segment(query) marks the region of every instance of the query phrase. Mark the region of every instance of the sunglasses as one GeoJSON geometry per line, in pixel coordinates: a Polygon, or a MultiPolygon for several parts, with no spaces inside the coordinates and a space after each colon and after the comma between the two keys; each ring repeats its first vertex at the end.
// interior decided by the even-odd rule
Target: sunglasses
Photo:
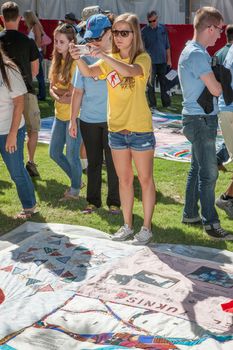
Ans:
{"type": "Polygon", "coordinates": [[[149,23],[153,23],[157,22],[158,18],[157,18],[153,20],[148,20],[149,23]]]}
{"type": "Polygon", "coordinates": [[[133,31],[127,30],[112,30],[112,33],[114,37],[116,37],[120,35],[120,36],[124,38],[128,37],[130,33],[133,33],[133,31]]]}
{"type": "Polygon", "coordinates": [[[87,38],[85,39],[87,43],[98,42],[100,42],[105,34],[110,28],[105,28],[102,35],[100,37],[94,38],[87,38]]]}

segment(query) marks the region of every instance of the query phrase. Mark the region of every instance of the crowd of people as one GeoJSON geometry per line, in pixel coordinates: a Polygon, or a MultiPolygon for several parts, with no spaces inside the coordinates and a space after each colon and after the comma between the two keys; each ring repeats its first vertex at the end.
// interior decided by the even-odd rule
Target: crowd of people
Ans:
{"type": "MultiPolygon", "coordinates": [[[[78,200],[82,182],[82,168],[80,160],[80,146],[85,146],[88,163],[87,178],[87,205],[83,211],[84,215],[94,213],[101,205],[102,166],[104,159],[106,164],[108,193],[106,202],[110,214],[117,215],[122,211],[124,224],[111,238],[117,241],[131,240],[134,245],[148,244],[153,236],[151,223],[155,205],[156,195],[153,173],[154,150],[156,142],[153,130],[151,110],[156,107],[155,86],[156,76],[160,84],[162,106],[170,106],[171,102],[165,86],[165,76],[171,65],[170,44],[165,26],[159,23],[156,10],[147,14],[148,24],[141,32],[139,20],[135,14],[127,13],[116,16],[96,10],[93,15],[89,11],[85,26],[85,31],[81,36],[84,26],[78,29],[74,23],[76,19],[72,13],[66,14],[64,23],[60,23],[54,32],[54,46],[49,74],[50,94],[54,101],[55,114],[49,151],[50,156],[69,178],[70,184],[60,200],[78,200]],[[143,225],[138,233],[133,232],[134,177],[133,164],[134,162],[142,193],[143,225]]],[[[223,18],[220,12],[212,7],[203,7],[197,11],[194,20],[194,35],[182,52],[179,60],[178,71],[183,98],[183,132],[192,145],[192,160],[187,182],[182,223],[191,225],[201,223],[208,236],[220,239],[232,239],[231,235],[221,227],[215,206],[215,187],[218,175],[218,167],[215,144],[218,124],[218,111],[227,152],[231,158],[233,153],[232,133],[233,123],[233,80],[224,81],[212,66],[211,58],[206,50],[208,46],[213,46],[223,30],[223,18]]],[[[28,37],[17,30],[20,20],[18,4],[10,1],[2,5],[1,10],[5,29],[0,34],[1,117],[0,122],[0,152],[12,179],[15,183],[23,209],[16,217],[24,219],[30,218],[36,210],[35,191],[30,177],[39,175],[34,159],[40,125],[38,100],[45,98],[44,78],[41,66],[43,55],[42,39],[44,31],[39,19],[30,10],[23,13],[28,27],[28,37]],[[27,132],[28,161],[25,169],[23,155],[25,128],[27,132]],[[34,94],[33,77],[39,80],[39,97],[34,94]]],[[[233,183],[217,200],[216,204],[232,218],[233,214],[233,183]]],[[[220,70],[223,66],[230,75],[233,71],[233,48],[228,45],[217,65],[220,70]]],[[[232,26],[227,26],[227,36],[232,30],[232,26]]]]}

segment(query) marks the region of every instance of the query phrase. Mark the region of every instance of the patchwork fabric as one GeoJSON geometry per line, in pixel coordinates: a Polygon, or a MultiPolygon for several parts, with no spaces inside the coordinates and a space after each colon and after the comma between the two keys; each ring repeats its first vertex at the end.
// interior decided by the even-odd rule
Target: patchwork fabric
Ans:
{"type": "MultiPolygon", "coordinates": [[[[173,113],[168,114],[161,112],[157,111],[153,113],[153,124],[156,140],[155,157],[163,158],[165,159],[186,162],[191,162],[191,144],[185,137],[182,133],[182,115],[172,114],[173,113]]],[[[53,120],[53,116],[48,118],[43,118],[41,121],[41,129],[39,133],[39,142],[50,144],[51,132],[53,120]]],[[[221,144],[223,142],[223,138],[220,130],[218,130],[218,134],[216,142],[217,149],[221,144]]]]}
{"type": "Polygon", "coordinates": [[[233,253],[202,247],[163,244],[146,247],[137,247],[123,243],[111,241],[105,233],[85,227],[54,224],[39,224],[28,222],[10,234],[1,237],[0,246],[0,276],[1,280],[0,297],[0,350],[53,350],[76,349],[80,350],[95,349],[139,349],[170,350],[174,349],[187,350],[228,350],[233,349],[233,336],[232,313],[224,311],[224,305],[228,305],[232,301],[233,253]]]}

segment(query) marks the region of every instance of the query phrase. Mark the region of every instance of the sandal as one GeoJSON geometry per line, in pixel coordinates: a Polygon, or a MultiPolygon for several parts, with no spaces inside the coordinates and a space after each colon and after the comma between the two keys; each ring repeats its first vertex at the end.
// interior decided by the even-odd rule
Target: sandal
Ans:
{"type": "Polygon", "coordinates": [[[121,212],[121,211],[120,207],[112,205],[110,206],[109,207],[109,214],[115,215],[119,215],[121,212]]]}
{"type": "Polygon", "coordinates": [[[59,202],[67,201],[72,200],[77,200],[79,199],[79,195],[73,195],[69,192],[67,191],[61,199],[59,199],[59,202]]]}
{"type": "Polygon", "coordinates": [[[34,208],[31,209],[22,209],[15,217],[15,219],[27,220],[31,218],[32,216],[38,212],[39,211],[34,208]]]}
{"type": "Polygon", "coordinates": [[[84,210],[81,212],[84,214],[90,214],[97,210],[97,207],[96,206],[92,204],[88,204],[84,210]]]}
{"type": "MultiPolygon", "coordinates": [[[[64,193],[64,197],[66,197],[68,195],[69,198],[70,196],[70,195],[75,197],[78,195],[72,195],[70,194],[71,188],[72,187],[70,187],[66,189],[64,193]]],[[[80,190],[86,186],[84,182],[81,182],[80,190]]],[[[62,200],[64,199],[63,197],[62,200]]],[[[77,197],[76,199],[78,199],[77,197]]]]}

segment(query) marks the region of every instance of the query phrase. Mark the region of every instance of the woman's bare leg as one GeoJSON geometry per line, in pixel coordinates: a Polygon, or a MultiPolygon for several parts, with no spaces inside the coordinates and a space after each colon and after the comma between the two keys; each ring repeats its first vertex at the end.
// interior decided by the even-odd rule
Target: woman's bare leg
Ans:
{"type": "Polygon", "coordinates": [[[155,203],[156,196],[155,187],[153,176],[153,168],[154,150],[149,150],[147,151],[132,151],[132,156],[137,170],[138,176],[139,181],[142,189],[142,199],[144,215],[144,222],[143,226],[151,230],[151,224],[155,203]]]}
{"type": "Polygon", "coordinates": [[[134,191],[133,184],[134,176],[132,166],[132,157],[131,150],[127,149],[122,150],[118,150],[112,149],[112,154],[113,160],[117,175],[119,179],[119,189],[121,204],[124,220],[124,224],[127,224],[132,229],[132,217],[134,197],[134,191]]]}

